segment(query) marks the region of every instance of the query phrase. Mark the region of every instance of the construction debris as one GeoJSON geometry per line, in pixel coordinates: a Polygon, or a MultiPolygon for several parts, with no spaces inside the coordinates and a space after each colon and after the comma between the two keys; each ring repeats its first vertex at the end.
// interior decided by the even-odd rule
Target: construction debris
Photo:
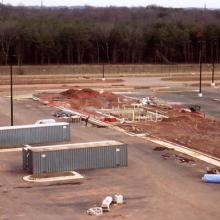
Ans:
{"type": "Polygon", "coordinates": [[[60,110],[51,114],[55,117],[56,117],[64,119],[68,122],[76,123],[80,123],[82,119],[82,115],[80,113],[66,109],[62,109],[64,110],[60,110]]]}
{"type": "Polygon", "coordinates": [[[152,150],[157,151],[161,151],[168,150],[168,148],[164,147],[156,147],[152,150]]]}
{"type": "Polygon", "coordinates": [[[114,195],[114,202],[117,204],[123,204],[124,200],[123,202],[123,195],[114,195]]]}
{"type": "Polygon", "coordinates": [[[111,196],[107,196],[102,202],[101,207],[94,207],[87,210],[87,214],[89,215],[98,216],[103,214],[103,212],[109,212],[110,210],[110,205],[114,202],[114,203],[119,205],[124,203],[124,200],[123,195],[114,195],[114,201],[113,199],[111,196]]]}
{"type": "Polygon", "coordinates": [[[197,105],[189,105],[189,109],[193,112],[197,112],[201,110],[201,106],[197,105]]]}
{"type": "Polygon", "coordinates": [[[193,112],[188,108],[182,108],[180,111],[180,112],[185,113],[190,112],[188,113],[193,112]]]}
{"type": "Polygon", "coordinates": [[[171,154],[170,153],[166,153],[162,155],[163,159],[167,160],[167,159],[171,157],[171,154]]]}
{"type": "Polygon", "coordinates": [[[110,210],[110,206],[113,201],[113,198],[111,196],[107,196],[102,202],[102,205],[101,205],[103,212],[109,212],[110,210]]]}
{"type": "Polygon", "coordinates": [[[185,163],[196,162],[192,159],[190,159],[184,156],[182,156],[175,154],[175,156],[181,163],[185,163]]]}
{"type": "Polygon", "coordinates": [[[97,216],[99,216],[103,214],[103,211],[101,207],[94,207],[89,209],[88,208],[87,213],[88,215],[97,216]]]}
{"type": "Polygon", "coordinates": [[[217,168],[211,168],[207,167],[206,170],[207,170],[207,174],[220,174],[220,170],[217,168]]]}

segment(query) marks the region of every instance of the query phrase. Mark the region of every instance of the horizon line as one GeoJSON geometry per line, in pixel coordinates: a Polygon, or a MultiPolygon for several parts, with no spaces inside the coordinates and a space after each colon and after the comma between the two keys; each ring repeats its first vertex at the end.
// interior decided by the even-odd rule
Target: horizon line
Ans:
{"type": "Polygon", "coordinates": [[[219,10],[220,8],[216,8],[200,7],[178,7],[166,6],[154,4],[150,4],[145,6],[144,5],[136,6],[126,6],[120,5],[122,6],[116,5],[114,5],[98,6],[86,4],[82,5],[43,5],[45,4],[39,5],[33,5],[25,4],[21,3],[16,5],[14,4],[8,4],[10,3],[5,4],[1,2],[0,1],[0,5],[10,6],[15,7],[33,7],[56,8],[62,8],[60,7],[67,8],[74,8],[72,7],[79,8],[87,7],[98,8],[108,8],[112,7],[117,8],[141,8],[154,7],[158,7],[172,9],[196,9],[213,10],[219,10]]]}

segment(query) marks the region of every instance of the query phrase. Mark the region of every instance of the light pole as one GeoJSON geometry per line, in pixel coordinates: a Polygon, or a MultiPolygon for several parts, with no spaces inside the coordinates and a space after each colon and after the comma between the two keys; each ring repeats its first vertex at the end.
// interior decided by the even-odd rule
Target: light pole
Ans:
{"type": "Polygon", "coordinates": [[[13,57],[17,56],[15,55],[11,55],[9,56],[10,68],[10,90],[11,106],[11,126],[15,125],[14,124],[14,115],[13,111],[14,113],[13,109],[14,111],[13,106],[13,57]]]}
{"type": "Polygon", "coordinates": [[[11,96],[10,94],[11,98],[11,126],[15,125],[14,124],[13,115],[13,72],[12,61],[10,61],[10,88],[11,96]]]}
{"type": "Polygon", "coordinates": [[[215,44],[216,46],[216,41],[215,41],[213,42],[212,43],[212,79],[211,86],[213,86],[214,88],[215,84],[215,76],[214,78],[215,72],[215,64],[214,49],[215,44]]]}
{"type": "Polygon", "coordinates": [[[215,71],[215,63],[213,58],[212,63],[212,79],[211,86],[215,87],[213,86],[215,86],[215,81],[214,77],[215,71]]]}
{"type": "Polygon", "coordinates": [[[105,64],[103,62],[102,71],[102,80],[105,81],[105,64]]]}
{"type": "Polygon", "coordinates": [[[203,44],[201,40],[200,42],[200,46],[199,59],[200,72],[200,76],[199,89],[198,97],[202,97],[203,96],[202,91],[202,64],[203,52],[202,48],[203,44]]]}

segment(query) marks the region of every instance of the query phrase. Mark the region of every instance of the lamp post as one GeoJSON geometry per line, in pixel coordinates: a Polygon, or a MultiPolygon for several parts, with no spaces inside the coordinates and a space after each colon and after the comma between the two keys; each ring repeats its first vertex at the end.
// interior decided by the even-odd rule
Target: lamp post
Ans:
{"type": "Polygon", "coordinates": [[[212,46],[212,77],[211,86],[213,86],[214,88],[215,84],[215,61],[214,52],[214,48],[216,44],[216,41],[213,41],[212,46]]]}
{"type": "Polygon", "coordinates": [[[214,77],[215,71],[215,63],[213,59],[212,62],[212,79],[211,86],[215,87],[213,86],[215,86],[215,81],[214,77]]]}
{"type": "Polygon", "coordinates": [[[202,97],[203,96],[202,91],[202,62],[203,54],[203,50],[202,45],[203,47],[203,43],[204,42],[200,41],[200,45],[199,60],[200,71],[200,75],[199,90],[198,97],[202,97]]]}
{"type": "Polygon", "coordinates": [[[11,96],[10,94],[11,98],[11,126],[15,125],[14,124],[13,115],[13,71],[12,62],[10,62],[10,90],[11,96]]]}
{"type": "Polygon", "coordinates": [[[14,108],[13,103],[13,58],[17,55],[11,55],[9,56],[10,68],[10,91],[11,107],[11,126],[15,125],[14,124],[14,111],[13,106],[14,108]]]}
{"type": "Polygon", "coordinates": [[[103,62],[102,71],[102,80],[105,81],[105,64],[103,62]]]}

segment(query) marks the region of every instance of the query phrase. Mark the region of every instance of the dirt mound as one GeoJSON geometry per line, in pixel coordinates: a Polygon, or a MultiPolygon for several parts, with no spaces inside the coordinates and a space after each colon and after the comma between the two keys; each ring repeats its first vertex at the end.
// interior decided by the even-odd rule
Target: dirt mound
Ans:
{"type": "Polygon", "coordinates": [[[99,96],[100,95],[99,92],[95,91],[91,89],[84,89],[80,90],[70,89],[68,90],[63,92],[60,94],[66,98],[71,99],[84,99],[95,98],[99,96]]]}
{"type": "Polygon", "coordinates": [[[71,89],[70,89],[61,93],[61,96],[62,94],[63,98],[72,99],[83,100],[98,99],[103,98],[107,101],[117,101],[117,100],[119,96],[113,93],[109,92],[98,92],[94,90],[87,88],[81,90],[71,89]]]}
{"type": "Polygon", "coordinates": [[[102,97],[117,98],[119,96],[115,94],[110,92],[104,92],[102,93],[101,94],[102,97]]]}
{"type": "Polygon", "coordinates": [[[87,88],[85,88],[81,90],[74,89],[70,89],[60,93],[59,95],[63,101],[70,104],[72,108],[77,109],[84,109],[88,107],[103,108],[110,108],[114,107],[118,105],[118,98],[121,97],[111,92],[97,91],[87,88]]]}

